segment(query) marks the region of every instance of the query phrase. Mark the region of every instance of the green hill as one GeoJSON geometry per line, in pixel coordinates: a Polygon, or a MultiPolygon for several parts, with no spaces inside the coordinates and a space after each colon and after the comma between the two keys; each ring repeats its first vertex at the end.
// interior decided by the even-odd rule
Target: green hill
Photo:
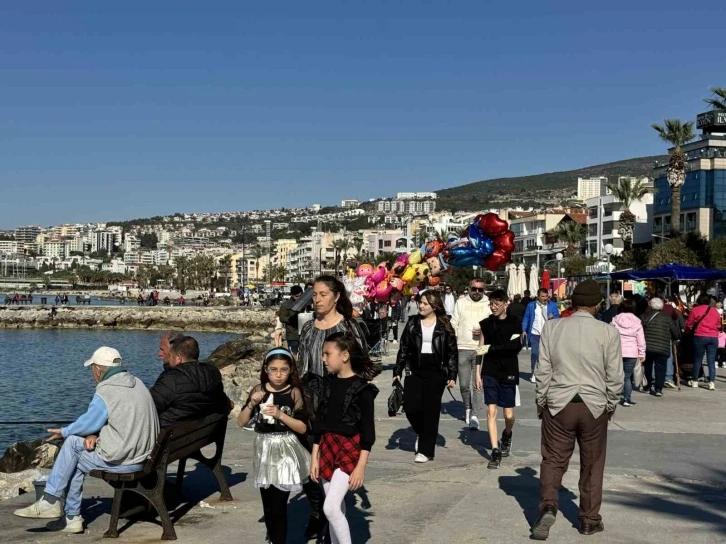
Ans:
{"type": "Polygon", "coordinates": [[[517,177],[501,178],[480,181],[447,189],[436,191],[438,196],[437,209],[456,211],[476,210],[503,205],[527,207],[539,207],[563,204],[576,194],[578,177],[606,176],[610,180],[615,180],[620,176],[652,176],[655,160],[664,165],[668,160],[668,156],[650,156],[630,159],[573,170],[517,177]]]}

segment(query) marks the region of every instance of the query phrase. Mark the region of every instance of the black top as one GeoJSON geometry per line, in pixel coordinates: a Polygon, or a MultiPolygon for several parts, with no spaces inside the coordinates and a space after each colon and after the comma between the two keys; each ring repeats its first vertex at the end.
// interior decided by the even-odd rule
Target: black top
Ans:
{"type": "Polygon", "coordinates": [[[370,451],[375,441],[374,400],[379,390],[363,378],[356,375],[349,378],[340,378],[330,375],[324,378],[324,390],[319,415],[313,426],[313,434],[315,443],[319,443],[321,435],[326,432],[331,432],[350,437],[360,434],[360,444],[362,450],[370,451]]]}
{"type": "Polygon", "coordinates": [[[291,298],[283,302],[278,313],[279,320],[285,326],[286,332],[286,339],[289,340],[295,341],[299,340],[298,323],[298,316],[299,312],[295,311],[291,308],[297,303],[291,298]]]}
{"type": "MultiPolygon", "coordinates": [[[[253,411],[251,421],[255,421],[255,431],[259,433],[291,432],[290,428],[277,419],[274,423],[268,423],[261,412],[261,405],[267,401],[272,394],[273,396],[273,402],[282,412],[291,417],[299,420],[306,421],[306,417],[304,411],[303,397],[299,389],[290,386],[280,391],[271,391],[264,387],[265,395],[261,403],[256,406],[253,411]]],[[[255,393],[263,391],[263,386],[258,383],[251,391],[246,403],[250,405],[251,396],[255,393]]]]}
{"type": "Polygon", "coordinates": [[[170,368],[167,364],[150,391],[155,404],[160,424],[162,428],[181,421],[197,419],[214,414],[229,414],[229,400],[224,391],[221,374],[219,370],[213,364],[189,361],[170,368]]]}
{"type": "Polygon", "coordinates": [[[482,376],[492,377],[503,384],[519,384],[519,376],[518,354],[521,349],[521,324],[517,317],[507,315],[504,320],[492,315],[479,323],[485,343],[491,346],[484,358],[482,364],[482,376]]]}
{"type": "Polygon", "coordinates": [[[507,315],[515,317],[521,322],[525,316],[526,306],[520,302],[521,303],[511,302],[508,307],[506,311],[507,315]]]}

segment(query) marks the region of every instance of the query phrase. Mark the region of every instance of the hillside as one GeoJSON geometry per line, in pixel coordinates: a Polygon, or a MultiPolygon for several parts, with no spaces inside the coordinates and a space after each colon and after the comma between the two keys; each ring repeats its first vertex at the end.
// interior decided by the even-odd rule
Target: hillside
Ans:
{"type": "Polygon", "coordinates": [[[438,196],[437,209],[456,211],[476,210],[503,205],[528,207],[532,206],[559,205],[568,200],[576,193],[578,177],[605,176],[614,181],[620,176],[651,176],[655,160],[662,164],[668,161],[668,156],[651,156],[630,159],[567,171],[548,173],[520,177],[500,178],[480,181],[447,189],[436,191],[438,196]]]}

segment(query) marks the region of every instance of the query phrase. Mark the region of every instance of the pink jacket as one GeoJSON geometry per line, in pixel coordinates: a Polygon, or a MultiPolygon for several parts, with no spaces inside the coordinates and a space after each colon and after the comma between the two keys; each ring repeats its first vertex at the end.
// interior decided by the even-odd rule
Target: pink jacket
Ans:
{"type": "Polygon", "coordinates": [[[644,332],[641,320],[632,313],[621,313],[616,316],[611,323],[618,331],[621,337],[622,354],[623,358],[645,358],[645,343],[644,332]]]}

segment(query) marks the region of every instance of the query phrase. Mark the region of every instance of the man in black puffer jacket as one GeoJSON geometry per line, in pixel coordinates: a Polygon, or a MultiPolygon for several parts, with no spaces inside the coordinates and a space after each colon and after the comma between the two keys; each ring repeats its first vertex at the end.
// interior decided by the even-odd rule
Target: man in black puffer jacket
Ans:
{"type": "Polygon", "coordinates": [[[228,414],[233,404],[224,392],[221,374],[219,370],[211,364],[198,362],[199,348],[196,340],[188,336],[181,336],[173,339],[170,350],[168,363],[150,391],[156,407],[161,428],[166,427],[181,421],[198,419],[213,414],[228,414]]]}

